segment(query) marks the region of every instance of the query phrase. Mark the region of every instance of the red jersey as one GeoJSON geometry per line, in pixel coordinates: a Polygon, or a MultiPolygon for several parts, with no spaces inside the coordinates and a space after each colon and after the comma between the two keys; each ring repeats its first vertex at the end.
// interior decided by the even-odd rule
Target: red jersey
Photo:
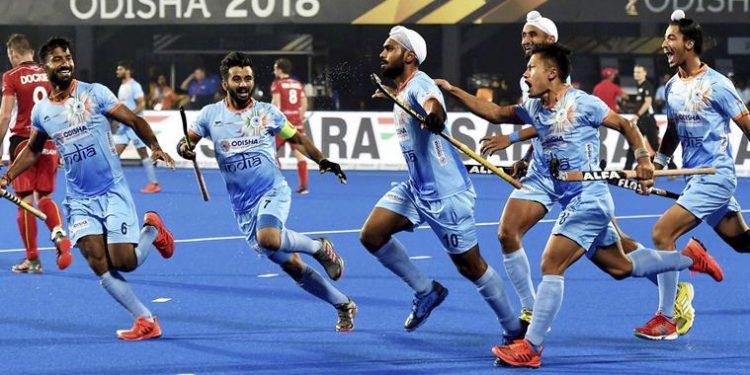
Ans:
{"type": "Polygon", "coordinates": [[[617,112],[617,98],[621,97],[623,92],[620,86],[608,80],[603,80],[593,88],[593,95],[598,97],[607,104],[612,111],[617,112]]]}
{"type": "Polygon", "coordinates": [[[271,88],[272,94],[280,94],[280,109],[288,119],[288,121],[294,125],[301,125],[303,120],[301,112],[301,107],[303,102],[306,98],[303,85],[300,81],[287,77],[288,78],[277,79],[272,83],[271,88]]]}
{"type": "Polygon", "coordinates": [[[41,66],[35,63],[28,62],[23,63],[12,69],[4,73],[2,79],[2,86],[3,96],[15,96],[15,103],[10,125],[11,133],[15,135],[28,138],[30,136],[31,124],[31,113],[34,105],[38,102],[47,97],[51,89],[46,72],[41,66]]]}

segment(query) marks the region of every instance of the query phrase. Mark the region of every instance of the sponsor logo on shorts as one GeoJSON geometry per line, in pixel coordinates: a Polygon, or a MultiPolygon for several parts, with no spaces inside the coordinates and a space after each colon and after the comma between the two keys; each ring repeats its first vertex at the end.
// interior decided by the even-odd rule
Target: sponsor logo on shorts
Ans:
{"type": "Polygon", "coordinates": [[[69,226],[69,230],[71,234],[72,235],[78,232],[79,231],[90,227],[90,223],[89,223],[88,219],[83,219],[75,222],[71,225],[69,226]]]}
{"type": "Polygon", "coordinates": [[[397,194],[389,192],[384,196],[385,200],[398,203],[402,203],[406,201],[406,198],[397,194]]]}

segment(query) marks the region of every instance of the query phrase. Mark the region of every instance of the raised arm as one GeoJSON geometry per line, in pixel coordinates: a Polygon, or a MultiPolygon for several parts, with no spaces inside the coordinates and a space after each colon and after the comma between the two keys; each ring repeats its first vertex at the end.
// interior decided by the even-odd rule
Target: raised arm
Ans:
{"type": "Polygon", "coordinates": [[[514,113],[513,106],[500,106],[491,102],[484,100],[472,95],[458,87],[451,85],[447,80],[441,79],[434,80],[438,87],[447,92],[456,98],[474,114],[492,123],[501,123],[524,124],[514,113]]]}

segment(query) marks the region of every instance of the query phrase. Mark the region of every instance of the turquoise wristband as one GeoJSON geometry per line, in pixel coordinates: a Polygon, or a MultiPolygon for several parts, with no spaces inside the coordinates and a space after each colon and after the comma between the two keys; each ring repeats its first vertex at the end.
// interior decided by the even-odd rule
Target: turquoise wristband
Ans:
{"type": "Polygon", "coordinates": [[[509,135],[509,139],[511,144],[518,142],[520,139],[520,135],[518,132],[514,132],[509,135]]]}

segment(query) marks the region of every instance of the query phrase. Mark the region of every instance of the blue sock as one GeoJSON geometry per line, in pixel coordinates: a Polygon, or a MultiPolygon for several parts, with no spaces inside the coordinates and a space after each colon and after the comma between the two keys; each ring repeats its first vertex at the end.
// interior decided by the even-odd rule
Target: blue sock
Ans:
{"type": "Polygon", "coordinates": [[[279,250],[285,252],[294,252],[312,255],[316,253],[321,247],[320,241],[313,240],[307,236],[288,229],[282,229],[281,234],[281,246],[279,250]]]}
{"type": "Polygon", "coordinates": [[[497,316],[499,321],[507,335],[514,335],[518,333],[521,327],[517,318],[504,291],[501,279],[497,273],[489,264],[486,272],[480,278],[474,282],[479,292],[497,316]]]}
{"type": "Polygon", "coordinates": [[[679,279],[679,272],[665,272],[658,275],[659,303],[658,311],[663,315],[671,319],[674,315],[674,303],[677,291],[677,286],[679,279]]]}
{"type": "Polygon", "coordinates": [[[146,259],[150,253],[153,248],[153,242],[158,234],[158,229],[150,225],[146,225],[142,228],[139,239],[139,242],[135,248],[135,253],[137,261],[139,267],[146,259]]]}
{"type": "Polygon", "coordinates": [[[334,306],[348,302],[349,298],[327,281],[317,272],[309,266],[305,266],[301,280],[297,281],[297,284],[307,292],[329,303],[334,306]]]}
{"type": "MultiPolygon", "coordinates": [[[[657,274],[649,274],[651,275],[647,275],[646,278],[651,281],[654,285],[658,286],[657,274]]],[[[634,242],[637,244],[636,251],[641,249],[645,249],[645,246],[638,242],[634,242]]]]}
{"type": "Polygon", "coordinates": [[[152,162],[149,158],[144,158],[146,159],[142,159],[142,163],[147,175],[147,178],[149,182],[158,183],[157,179],[156,178],[155,169],[152,162]]]}
{"type": "Polygon", "coordinates": [[[525,338],[532,343],[537,351],[539,346],[543,343],[544,339],[562,304],[564,289],[564,276],[556,275],[544,275],[537,289],[537,298],[534,307],[534,313],[532,321],[529,327],[525,338]]]}
{"type": "Polygon", "coordinates": [[[121,275],[116,270],[111,270],[101,275],[100,283],[108,293],[135,317],[144,316],[153,321],[153,316],[149,309],[141,303],[141,302],[135,295],[130,287],[121,275]]]}
{"type": "Polygon", "coordinates": [[[428,293],[432,290],[432,280],[424,275],[411,261],[405,251],[404,247],[394,236],[390,240],[373,254],[378,260],[382,264],[388,269],[398,276],[410,286],[414,290],[416,294],[422,296],[428,293]]]}
{"type": "Polygon", "coordinates": [[[682,255],[676,251],[655,251],[643,248],[632,252],[626,255],[632,262],[633,268],[631,276],[636,277],[643,277],[669,271],[678,271],[687,268],[692,264],[692,260],[688,257],[682,255]]]}
{"type": "Polygon", "coordinates": [[[503,254],[503,263],[507,274],[516,292],[520,299],[521,308],[531,311],[536,297],[533,284],[531,279],[529,262],[526,254],[523,248],[509,254],[503,254]]]}

